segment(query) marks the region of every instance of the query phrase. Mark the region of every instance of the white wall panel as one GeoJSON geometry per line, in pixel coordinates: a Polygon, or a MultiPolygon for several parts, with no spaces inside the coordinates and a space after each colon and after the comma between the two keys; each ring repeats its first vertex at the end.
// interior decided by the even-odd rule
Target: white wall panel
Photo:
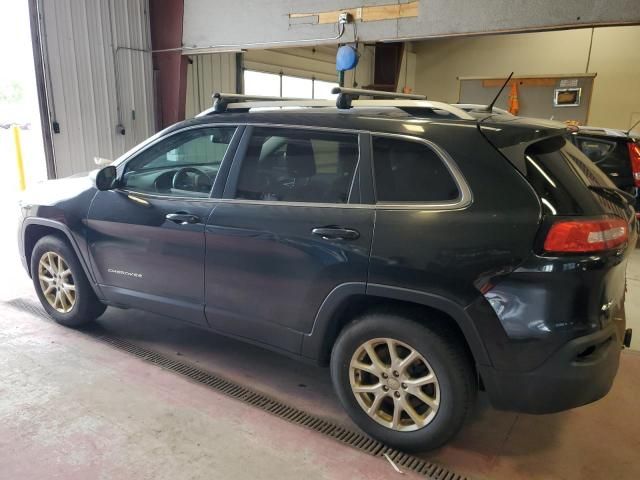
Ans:
{"type": "Polygon", "coordinates": [[[203,54],[190,56],[191,62],[188,67],[187,74],[186,113],[186,118],[190,118],[202,111],[212,106],[212,94],[218,92],[236,93],[236,53],[216,53],[214,54],[203,54]]]}
{"type": "Polygon", "coordinates": [[[117,47],[127,47],[147,50],[150,45],[147,0],[40,0],[40,7],[47,76],[47,86],[51,119],[60,123],[60,133],[54,133],[53,138],[57,177],[61,177],[95,168],[94,157],[115,158],[154,132],[152,63],[149,53],[120,50],[115,59],[117,47]],[[116,129],[118,122],[118,108],[125,134],[119,134],[116,129]],[[116,61],[119,69],[116,81],[116,61]]]}
{"type": "Polygon", "coordinates": [[[458,77],[486,77],[503,78],[514,70],[515,76],[590,73],[597,74],[593,86],[591,105],[587,121],[594,126],[627,129],[633,124],[634,115],[640,114],[640,48],[640,26],[596,28],[592,33],[591,29],[569,30],[564,31],[431,40],[415,43],[415,52],[417,56],[416,92],[425,94],[431,99],[452,102],[458,101],[459,93],[458,77]],[[570,45],[570,54],[561,46],[570,45]]]}

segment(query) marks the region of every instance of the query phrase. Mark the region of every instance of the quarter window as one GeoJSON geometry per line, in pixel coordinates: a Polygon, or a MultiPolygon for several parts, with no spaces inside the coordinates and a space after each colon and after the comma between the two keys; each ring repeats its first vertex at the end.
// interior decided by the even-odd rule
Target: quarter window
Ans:
{"type": "Polygon", "coordinates": [[[378,136],[373,138],[373,152],[376,194],[377,202],[433,202],[450,201],[459,198],[460,193],[458,187],[446,165],[437,153],[428,146],[422,143],[395,138],[378,136]]]}
{"type": "Polygon", "coordinates": [[[210,127],[187,130],[168,137],[144,151],[128,162],[123,177],[124,186],[130,189],[143,192],[181,196],[208,197],[236,127],[210,127]]]}
{"type": "Polygon", "coordinates": [[[358,138],[356,134],[324,132],[299,129],[254,128],[246,154],[242,164],[236,189],[235,198],[242,199],[272,201],[330,203],[347,203],[359,157],[358,138]]]}

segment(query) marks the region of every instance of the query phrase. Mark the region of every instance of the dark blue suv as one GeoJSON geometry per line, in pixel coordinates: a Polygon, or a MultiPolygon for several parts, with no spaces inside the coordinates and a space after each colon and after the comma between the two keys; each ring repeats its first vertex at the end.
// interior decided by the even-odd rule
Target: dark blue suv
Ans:
{"type": "Polygon", "coordinates": [[[328,101],[266,102],[220,94],[213,109],[162,131],[97,173],[40,184],[23,202],[19,249],[43,306],[58,323],[74,328],[96,319],[108,306],[141,309],[173,317],[304,360],[329,365],[337,395],[354,421],[369,434],[401,450],[431,449],[449,440],[462,425],[480,388],[497,408],[534,413],[554,412],[593,402],[608,393],[617,370],[621,345],[631,342],[624,315],[625,269],[638,229],[632,203],[566,137],[562,124],[488,113],[484,118],[473,118],[457,107],[418,99],[354,100],[361,92],[342,90],[336,105],[328,101]]]}

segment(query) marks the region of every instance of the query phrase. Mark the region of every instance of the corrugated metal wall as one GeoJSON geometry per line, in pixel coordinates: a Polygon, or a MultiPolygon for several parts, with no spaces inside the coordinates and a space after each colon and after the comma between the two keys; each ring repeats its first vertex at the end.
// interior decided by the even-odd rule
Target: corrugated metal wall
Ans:
{"type": "Polygon", "coordinates": [[[212,106],[212,94],[217,91],[234,93],[236,89],[236,53],[217,53],[215,54],[204,54],[190,56],[191,62],[188,67],[187,73],[186,118],[190,118],[202,111],[212,106]]]}
{"type": "Polygon", "coordinates": [[[115,158],[153,133],[154,127],[153,69],[150,53],[120,49],[116,52],[117,47],[125,47],[148,50],[150,46],[147,0],[40,0],[41,21],[44,38],[48,96],[52,122],[58,122],[61,132],[53,135],[57,177],[61,177],[95,168],[94,157],[115,158]],[[126,134],[119,134],[116,127],[121,122],[126,134]]]}

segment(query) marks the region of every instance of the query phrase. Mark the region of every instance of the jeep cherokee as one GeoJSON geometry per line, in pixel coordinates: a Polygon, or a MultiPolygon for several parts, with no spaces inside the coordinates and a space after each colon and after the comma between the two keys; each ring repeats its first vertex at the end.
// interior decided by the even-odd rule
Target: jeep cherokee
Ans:
{"type": "Polygon", "coordinates": [[[160,132],[97,173],[42,183],[23,200],[19,242],[22,258],[44,309],[60,324],[76,328],[101,316],[107,305],[156,312],[312,362],[330,366],[334,387],[343,407],[364,431],[390,445],[407,451],[434,448],[448,441],[461,428],[479,389],[485,390],[495,408],[532,413],[556,412],[595,401],[608,393],[617,372],[621,347],[631,341],[624,317],[625,269],[638,229],[632,204],[567,138],[563,124],[489,113],[479,120],[450,105],[391,94],[393,99],[355,100],[361,92],[342,89],[337,101],[265,102],[236,95],[217,94],[214,108],[160,132]]]}

